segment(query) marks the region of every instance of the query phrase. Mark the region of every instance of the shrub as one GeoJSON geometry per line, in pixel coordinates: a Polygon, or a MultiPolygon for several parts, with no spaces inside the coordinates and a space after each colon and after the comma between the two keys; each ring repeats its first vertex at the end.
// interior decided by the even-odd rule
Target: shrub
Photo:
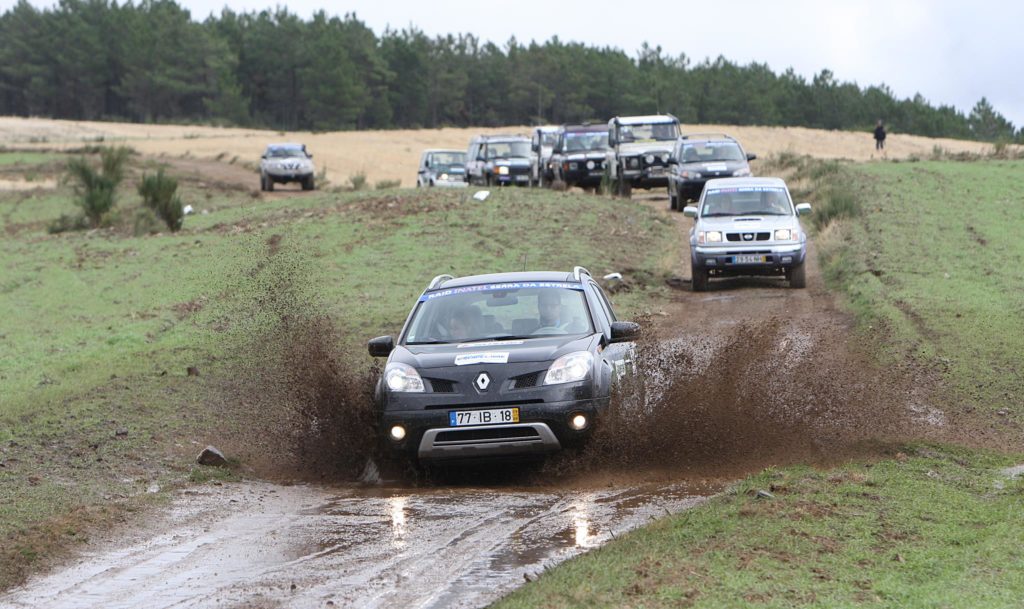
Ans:
{"type": "Polygon", "coordinates": [[[130,148],[118,147],[120,148],[100,148],[101,166],[98,172],[86,157],[77,157],[70,160],[67,165],[69,179],[74,185],[76,196],[76,204],[81,207],[91,227],[100,226],[104,215],[108,213],[114,205],[116,189],[123,179],[130,148]]]}
{"type": "Polygon", "coordinates": [[[854,218],[861,215],[862,209],[860,202],[856,194],[850,189],[848,184],[839,184],[822,193],[825,195],[812,216],[812,221],[815,226],[819,230],[836,220],[842,218],[854,218]]]}
{"type": "Polygon", "coordinates": [[[89,220],[83,215],[79,214],[71,215],[62,214],[59,218],[50,223],[48,230],[49,234],[54,234],[72,231],[83,230],[89,228],[89,220]]]}
{"type": "Polygon", "coordinates": [[[367,184],[367,177],[364,171],[359,171],[348,178],[352,191],[358,191],[363,190],[367,184]]]}
{"type": "Polygon", "coordinates": [[[400,178],[395,180],[384,180],[378,181],[375,185],[375,190],[383,190],[393,188],[397,188],[401,186],[401,182],[400,178]]]}
{"type": "Polygon", "coordinates": [[[137,208],[134,215],[132,228],[133,235],[137,237],[150,234],[155,234],[160,232],[163,224],[152,209],[143,207],[145,208],[137,208]]]}
{"type": "Polygon", "coordinates": [[[148,175],[144,174],[137,191],[143,198],[143,203],[145,207],[155,213],[173,233],[182,227],[184,214],[182,202],[176,192],[178,184],[176,179],[165,175],[163,168],[160,168],[155,175],[148,175]]]}

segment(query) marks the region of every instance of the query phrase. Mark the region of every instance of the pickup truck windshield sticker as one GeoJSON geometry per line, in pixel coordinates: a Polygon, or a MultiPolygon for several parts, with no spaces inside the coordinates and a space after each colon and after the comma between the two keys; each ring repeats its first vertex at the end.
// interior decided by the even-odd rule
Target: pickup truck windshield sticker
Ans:
{"type": "Polygon", "coordinates": [[[524,289],[545,288],[568,289],[582,291],[583,284],[563,282],[512,282],[508,283],[501,283],[469,286],[447,289],[424,294],[419,299],[420,303],[437,298],[461,294],[494,291],[504,291],[524,289]]]}
{"type": "Polygon", "coordinates": [[[454,364],[458,366],[464,365],[481,364],[504,364],[508,362],[510,352],[482,352],[480,353],[474,353],[462,354],[455,357],[454,364]]]}
{"type": "Polygon", "coordinates": [[[785,192],[785,189],[780,187],[740,187],[738,188],[723,188],[710,190],[706,191],[706,195],[710,195],[722,193],[765,192],[776,192],[781,193],[785,192]]]}

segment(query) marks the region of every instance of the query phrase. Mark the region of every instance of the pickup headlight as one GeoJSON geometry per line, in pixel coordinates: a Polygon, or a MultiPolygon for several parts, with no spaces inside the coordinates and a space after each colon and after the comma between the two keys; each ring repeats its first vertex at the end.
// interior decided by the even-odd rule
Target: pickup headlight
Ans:
{"type": "Polygon", "coordinates": [[[684,179],[700,179],[703,175],[699,172],[683,171],[681,175],[684,179]]]}
{"type": "Polygon", "coordinates": [[[565,355],[557,359],[549,368],[544,380],[544,385],[558,384],[579,381],[587,378],[593,365],[593,355],[585,350],[565,355]]]}
{"type": "Polygon", "coordinates": [[[394,362],[387,365],[384,376],[387,386],[391,391],[398,392],[423,392],[424,388],[423,381],[415,368],[406,364],[397,362],[394,362]]]}
{"type": "Polygon", "coordinates": [[[635,157],[628,158],[626,163],[628,167],[634,169],[639,168],[639,158],[635,157]]]}
{"type": "Polygon", "coordinates": [[[790,229],[778,229],[774,231],[774,240],[779,241],[785,241],[796,240],[798,236],[797,231],[790,229]]]}
{"type": "Polygon", "coordinates": [[[735,177],[750,176],[751,172],[749,168],[742,168],[734,171],[732,175],[735,177]]]}
{"type": "Polygon", "coordinates": [[[495,169],[497,169],[497,173],[500,175],[508,175],[509,173],[509,167],[507,166],[499,166],[495,169]]]}
{"type": "Polygon", "coordinates": [[[722,242],[722,233],[719,231],[700,231],[698,234],[698,244],[722,242]]]}

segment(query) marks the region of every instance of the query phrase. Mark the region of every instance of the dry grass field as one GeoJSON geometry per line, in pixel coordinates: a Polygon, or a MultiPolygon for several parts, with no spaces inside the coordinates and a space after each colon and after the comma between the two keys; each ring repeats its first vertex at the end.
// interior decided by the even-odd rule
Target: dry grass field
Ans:
{"type": "MultiPolygon", "coordinates": [[[[528,127],[484,128],[459,128],[311,133],[197,126],[163,125],[70,121],[30,118],[0,117],[0,145],[20,149],[69,149],[96,143],[129,145],[145,155],[172,157],[218,158],[254,169],[265,144],[273,142],[298,141],[305,143],[314,155],[318,170],[326,169],[326,177],[334,185],[346,185],[350,176],[363,172],[371,186],[381,180],[400,180],[404,187],[414,186],[419,153],[426,148],[465,149],[471,136],[482,133],[525,133],[528,127]]],[[[684,125],[685,132],[725,132],[739,139],[747,150],[762,156],[786,151],[821,158],[839,158],[867,162],[876,157],[871,133],[830,131],[793,127],[750,127],[722,125],[684,125]]],[[[937,146],[951,153],[984,153],[992,148],[989,144],[948,139],[937,139],[891,133],[887,141],[887,158],[927,157],[937,146]]],[[[254,189],[259,183],[253,175],[254,189]]]]}

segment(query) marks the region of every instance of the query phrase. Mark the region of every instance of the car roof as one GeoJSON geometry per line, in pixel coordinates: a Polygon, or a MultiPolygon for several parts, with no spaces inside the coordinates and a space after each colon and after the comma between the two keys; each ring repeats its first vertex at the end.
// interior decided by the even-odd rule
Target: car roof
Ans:
{"type": "Polygon", "coordinates": [[[605,124],[577,124],[575,125],[566,125],[561,128],[566,132],[607,132],[609,127],[605,124]]]}
{"type": "Polygon", "coordinates": [[[531,138],[521,135],[494,135],[492,136],[483,136],[483,141],[489,142],[493,142],[520,141],[529,141],[531,138]]]}
{"type": "Polygon", "coordinates": [[[779,187],[786,188],[786,184],[783,179],[775,177],[738,177],[736,178],[717,178],[708,180],[705,186],[705,190],[716,188],[754,187],[763,186],[779,187]]]}
{"type": "Polygon", "coordinates": [[[546,133],[552,132],[556,132],[562,127],[555,125],[549,125],[545,126],[538,126],[533,129],[546,133]]]}
{"type": "Polygon", "coordinates": [[[456,149],[427,149],[423,151],[424,154],[433,153],[448,153],[463,154],[467,154],[466,150],[456,149]]]}
{"type": "Polygon", "coordinates": [[[266,145],[268,149],[273,148],[304,148],[304,144],[298,143],[274,143],[266,145]]]}
{"type": "Polygon", "coordinates": [[[695,133],[693,134],[684,134],[678,138],[681,141],[697,143],[704,142],[726,142],[739,144],[737,140],[728,134],[714,133],[695,133]]]}
{"type": "Polygon", "coordinates": [[[530,282],[559,282],[580,283],[571,272],[532,271],[512,272],[475,275],[449,279],[443,281],[433,289],[437,290],[477,285],[497,283],[530,282]]]}
{"type": "Polygon", "coordinates": [[[678,123],[678,119],[671,115],[644,115],[640,116],[616,117],[615,119],[619,124],[626,125],[661,123],[678,123]]]}

